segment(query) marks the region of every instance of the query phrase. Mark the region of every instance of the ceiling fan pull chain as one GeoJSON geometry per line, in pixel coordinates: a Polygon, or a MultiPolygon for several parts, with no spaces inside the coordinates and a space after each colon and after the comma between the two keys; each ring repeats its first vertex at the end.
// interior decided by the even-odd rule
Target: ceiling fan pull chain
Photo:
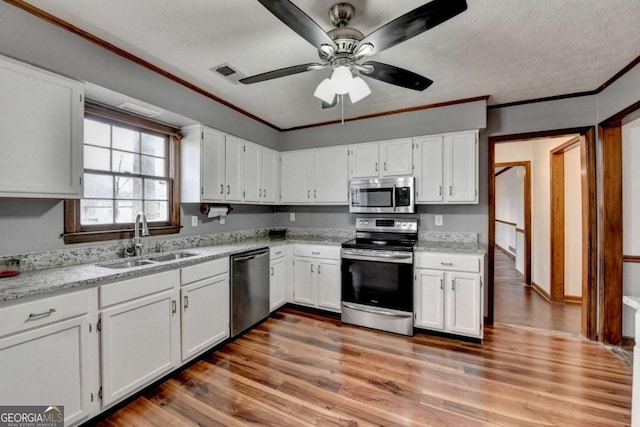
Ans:
{"type": "Polygon", "coordinates": [[[340,95],[341,113],[342,121],[342,125],[344,125],[344,107],[343,96],[345,95],[340,95]]]}

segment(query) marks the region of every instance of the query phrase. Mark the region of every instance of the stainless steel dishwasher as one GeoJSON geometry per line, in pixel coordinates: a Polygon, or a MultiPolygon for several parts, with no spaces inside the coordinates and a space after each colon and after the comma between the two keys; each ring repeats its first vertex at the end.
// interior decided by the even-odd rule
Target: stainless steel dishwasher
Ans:
{"type": "Polygon", "coordinates": [[[231,336],[235,337],[253,325],[266,318],[269,314],[269,248],[262,248],[230,256],[231,280],[231,336]]]}

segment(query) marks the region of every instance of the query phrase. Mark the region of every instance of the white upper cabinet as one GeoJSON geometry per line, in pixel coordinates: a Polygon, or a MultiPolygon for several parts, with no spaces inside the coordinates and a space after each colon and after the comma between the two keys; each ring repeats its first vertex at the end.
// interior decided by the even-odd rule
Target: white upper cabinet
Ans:
{"type": "Polygon", "coordinates": [[[224,201],[225,189],[225,146],[226,134],[200,125],[193,125],[182,128],[183,137],[180,143],[181,171],[181,203],[217,202],[224,201]]]}
{"type": "Polygon", "coordinates": [[[392,176],[403,176],[412,175],[413,171],[413,152],[411,139],[402,139],[372,143],[358,144],[349,146],[349,172],[350,178],[374,178],[392,176]]]}
{"type": "Polygon", "coordinates": [[[225,171],[225,135],[217,131],[207,128],[203,128],[202,133],[202,149],[203,163],[208,166],[201,169],[202,185],[201,192],[203,201],[224,201],[225,171]]]}
{"type": "Polygon", "coordinates": [[[279,190],[280,169],[279,154],[277,151],[266,148],[262,148],[262,174],[263,178],[262,187],[262,191],[258,193],[261,195],[263,203],[274,203],[278,200],[279,190]]]}
{"type": "Polygon", "coordinates": [[[245,186],[244,201],[249,202],[258,203],[262,202],[263,165],[263,151],[261,147],[255,144],[249,143],[245,143],[244,148],[244,184],[245,186]]]}
{"type": "Polygon", "coordinates": [[[416,203],[448,203],[469,204],[478,203],[478,131],[468,131],[455,133],[414,138],[414,148],[416,159],[416,203]]]}
{"type": "Polygon", "coordinates": [[[312,181],[312,153],[309,149],[301,151],[292,151],[281,153],[281,184],[280,188],[281,194],[281,203],[312,203],[311,187],[312,181]]]}
{"type": "Polygon", "coordinates": [[[399,140],[380,142],[380,158],[382,165],[380,172],[380,177],[393,176],[405,176],[413,174],[413,150],[412,139],[403,139],[399,140]]]}
{"type": "Polygon", "coordinates": [[[246,141],[229,135],[226,136],[226,174],[225,200],[233,202],[242,202],[244,193],[244,149],[246,141]]]}
{"type": "Polygon", "coordinates": [[[0,55],[0,144],[4,149],[0,159],[0,197],[57,198],[81,198],[83,118],[84,114],[84,87],[81,83],[0,55]]]}
{"type": "Polygon", "coordinates": [[[350,178],[375,178],[379,176],[379,143],[368,143],[366,144],[349,145],[349,174],[350,178]]]}
{"type": "Polygon", "coordinates": [[[346,145],[335,147],[313,150],[313,203],[338,204],[346,204],[348,201],[348,153],[346,145]]]}

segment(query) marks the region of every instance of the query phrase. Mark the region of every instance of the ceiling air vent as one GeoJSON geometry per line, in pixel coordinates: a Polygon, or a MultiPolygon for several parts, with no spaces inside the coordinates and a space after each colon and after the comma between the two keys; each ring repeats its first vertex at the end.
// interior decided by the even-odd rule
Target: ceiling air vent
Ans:
{"type": "Polygon", "coordinates": [[[233,67],[226,63],[216,66],[209,69],[216,74],[220,76],[234,84],[238,84],[239,80],[246,76],[233,67]]]}
{"type": "Polygon", "coordinates": [[[117,108],[137,114],[146,117],[151,118],[149,117],[154,117],[160,114],[160,112],[155,111],[139,105],[128,102],[116,106],[117,108]]]}

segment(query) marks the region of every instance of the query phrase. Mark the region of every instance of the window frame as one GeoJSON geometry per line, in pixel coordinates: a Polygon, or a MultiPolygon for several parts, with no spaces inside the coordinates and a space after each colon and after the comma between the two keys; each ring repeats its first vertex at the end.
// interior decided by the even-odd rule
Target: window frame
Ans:
{"type": "MultiPolygon", "coordinates": [[[[149,222],[149,230],[151,235],[162,235],[179,233],[181,228],[180,221],[180,186],[179,179],[180,155],[179,145],[182,135],[179,129],[109,107],[89,101],[85,101],[85,118],[96,120],[109,124],[136,130],[158,134],[167,138],[167,165],[168,173],[166,178],[169,182],[168,197],[169,210],[168,215],[168,221],[158,222],[149,222]]],[[[64,232],[62,236],[65,244],[112,240],[127,239],[134,238],[134,223],[90,225],[82,225],[80,219],[80,199],[69,199],[64,201],[64,232]]]]}

